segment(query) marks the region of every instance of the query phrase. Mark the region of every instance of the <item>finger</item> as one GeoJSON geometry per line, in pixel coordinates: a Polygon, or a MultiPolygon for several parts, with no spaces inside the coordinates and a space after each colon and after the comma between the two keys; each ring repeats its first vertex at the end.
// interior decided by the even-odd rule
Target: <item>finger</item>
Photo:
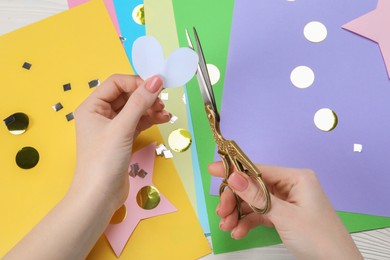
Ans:
{"type": "Polygon", "coordinates": [[[143,80],[137,76],[131,75],[115,74],[106,79],[102,85],[97,88],[90,96],[92,98],[97,98],[109,103],[110,103],[118,99],[123,93],[127,93],[120,98],[127,101],[127,97],[133,92],[143,83],[143,80]]]}
{"type": "Polygon", "coordinates": [[[223,218],[233,213],[236,209],[236,198],[233,192],[228,188],[226,188],[224,192],[222,194],[220,198],[220,203],[218,209],[217,215],[223,218]]]}
{"type": "Polygon", "coordinates": [[[267,217],[268,216],[252,213],[248,215],[247,215],[239,220],[239,221],[235,228],[232,230],[231,237],[235,239],[240,239],[246,236],[250,230],[251,230],[259,226],[263,226],[272,227],[273,225],[267,217]]]}
{"type": "Polygon", "coordinates": [[[256,165],[257,167],[260,171],[262,175],[262,178],[266,181],[268,185],[275,185],[283,181],[293,182],[296,177],[302,172],[302,169],[275,166],[263,165],[256,165]]]}
{"type": "Polygon", "coordinates": [[[228,180],[229,187],[241,198],[249,204],[255,207],[260,209],[264,208],[267,202],[266,197],[264,191],[257,182],[257,181],[245,174],[240,172],[233,172],[230,176],[228,180]]]}
{"type": "Polygon", "coordinates": [[[134,91],[121,111],[115,118],[113,121],[116,126],[126,134],[133,135],[135,132],[138,125],[139,121],[146,111],[151,107],[158,97],[159,93],[162,89],[162,79],[157,76],[153,76],[144,82],[134,91]]]}
{"type": "Polygon", "coordinates": [[[210,173],[212,175],[216,177],[225,177],[225,169],[223,163],[220,161],[216,162],[214,162],[209,164],[208,166],[208,170],[210,173]]]}
{"type": "Polygon", "coordinates": [[[219,226],[221,230],[226,231],[227,231],[231,230],[237,226],[239,219],[238,211],[235,209],[232,213],[221,219],[219,226]]]}
{"type": "Polygon", "coordinates": [[[140,119],[137,128],[135,129],[139,132],[143,131],[147,129],[152,126],[152,125],[165,123],[169,121],[171,117],[170,113],[164,110],[163,111],[157,112],[152,113],[151,115],[143,116],[140,119]]]}
{"type": "Polygon", "coordinates": [[[150,109],[150,110],[155,112],[163,110],[165,108],[165,104],[163,102],[160,98],[157,98],[157,99],[153,104],[150,109]]]}

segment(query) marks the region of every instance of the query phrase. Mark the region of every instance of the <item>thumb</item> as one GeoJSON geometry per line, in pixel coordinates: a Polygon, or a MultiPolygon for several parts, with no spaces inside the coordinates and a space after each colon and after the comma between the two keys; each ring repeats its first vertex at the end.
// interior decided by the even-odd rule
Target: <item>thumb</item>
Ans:
{"type": "Polygon", "coordinates": [[[259,183],[253,178],[241,172],[233,172],[230,176],[228,180],[229,187],[242,199],[248,203],[248,204],[260,209],[263,209],[266,205],[266,196],[263,189],[261,188],[259,183]]]}
{"type": "Polygon", "coordinates": [[[159,76],[153,76],[144,82],[132,93],[127,102],[119,114],[114,118],[121,126],[120,128],[124,130],[126,133],[134,133],[138,124],[140,119],[146,111],[148,109],[153,105],[162,89],[163,81],[159,76]]]}

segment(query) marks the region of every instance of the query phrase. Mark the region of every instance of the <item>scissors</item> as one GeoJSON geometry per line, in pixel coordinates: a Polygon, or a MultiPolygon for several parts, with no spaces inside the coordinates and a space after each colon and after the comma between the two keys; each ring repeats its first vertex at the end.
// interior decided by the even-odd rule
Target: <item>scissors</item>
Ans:
{"type": "MultiPolygon", "coordinates": [[[[229,187],[227,181],[229,177],[233,172],[234,168],[246,174],[255,180],[263,191],[265,195],[266,203],[264,208],[258,208],[249,204],[253,211],[259,214],[266,214],[270,209],[271,205],[270,194],[264,182],[261,177],[261,173],[258,169],[245,154],[233,140],[226,140],[222,135],[220,129],[220,116],[217,109],[214,95],[204,56],[197,32],[195,28],[193,28],[194,35],[199,61],[196,76],[204,102],[206,113],[211,129],[214,138],[218,148],[218,153],[222,160],[225,170],[225,175],[220,187],[219,194],[221,196],[224,190],[229,187]]],[[[240,218],[244,217],[241,211],[241,199],[237,194],[233,192],[235,196],[238,213],[240,218]]],[[[195,51],[187,29],[186,30],[186,35],[189,47],[195,51]]]]}

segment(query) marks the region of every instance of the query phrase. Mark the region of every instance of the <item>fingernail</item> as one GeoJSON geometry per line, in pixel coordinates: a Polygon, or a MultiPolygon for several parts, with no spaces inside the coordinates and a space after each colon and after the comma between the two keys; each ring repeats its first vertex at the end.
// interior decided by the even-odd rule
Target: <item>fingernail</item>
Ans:
{"type": "Polygon", "coordinates": [[[165,111],[164,111],[163,110],[162,115],[166,117],[171,118],[170,114],[171,115],[169,112],[165,111]]]}
{"type": "Polygon", "coordinates": [[[239,191],[243,191],[247,189],[248,185],[248,183],[246,179],[238,173],[237,172],[233,172],[230,176],[228,180],[229,186],[231,186],[234,190],[239,191]]]}
{"type": "Polygon", "coordinates": [[[154,76],[148,79],[147,80],[145,84],[145,88],[151,93],[156,93],[161,87],[162,86],[162,82],[161,78],[157,76],[154,76]]]}
{"type": "Polygon", "coordinates": [[[224,222],[224,220],[221,220],[219,224],[219,228],[222,229],[224,222]]]}
{"type": "Polygon", "coordinates": [[[233,229],[231,233],[231,237],[234,239],[236,239],[234,236],[235,229],[233,229]]]}

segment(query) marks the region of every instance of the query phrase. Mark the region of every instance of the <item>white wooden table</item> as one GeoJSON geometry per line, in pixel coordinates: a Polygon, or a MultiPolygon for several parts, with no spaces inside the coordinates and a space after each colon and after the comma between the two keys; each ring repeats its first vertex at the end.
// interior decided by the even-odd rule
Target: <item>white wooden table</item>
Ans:
{"type": "MultiPolygon", "coordinates": [[[[68,9],[67,0],[0,0],[0,35],[7,33],[21,27],[40,20],[52,15],[68,9]]],[[[385,229],[357,233],[352,235],[359,249],[362,253],[365,259],[390,259],[390,228],[385,229]]],[[[289,253],[283,245],[269,246],[271,247],[258,248],[247,250],[216,255],[209,255],[201,259],[208,260],[247,259],[265,259],[278,260],[293,259],[292,255],[289,253]]]]}

